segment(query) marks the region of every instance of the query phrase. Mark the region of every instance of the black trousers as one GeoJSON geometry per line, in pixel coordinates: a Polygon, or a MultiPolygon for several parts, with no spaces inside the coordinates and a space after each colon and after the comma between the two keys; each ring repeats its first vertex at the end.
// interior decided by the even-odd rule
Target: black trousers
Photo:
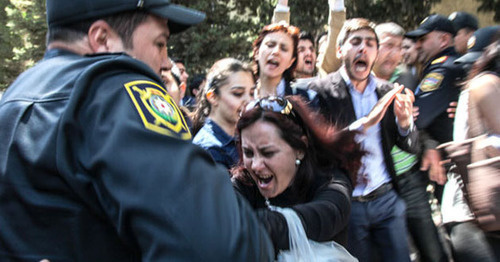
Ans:
{"type": "Polygon", "coordinates": [[[429,181],[427,173],[419,170],[419,164],[416,164],[412,169],[398,176],[396,180],[399,190],[399,194],[406,203],[406,213],[408,229],[416,247],[420,254],[421,261],[448,261],[443,244],[440,239],[437,229],[432,219],[432,213],[429,201],[429,196],[426,190],[429,181]]]}

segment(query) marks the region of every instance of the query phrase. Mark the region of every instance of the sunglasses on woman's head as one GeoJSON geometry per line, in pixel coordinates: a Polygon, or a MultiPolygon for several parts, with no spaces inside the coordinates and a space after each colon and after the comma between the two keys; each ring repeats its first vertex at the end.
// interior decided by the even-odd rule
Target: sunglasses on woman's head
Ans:
{"type": "Polygon", "coordinates": [[[292,116],[296,116],[295,115],[292,110],[293,108],[292,104],[285,98],[281,97],[270,96],[272,97],[267,97],[252,101],[245,107],[245,111],[251,110],[252,109],[258,106],[260,108],[265,111],[270,111],[280,113],[284,115],[289,115],[291,112],[292,116]]]}

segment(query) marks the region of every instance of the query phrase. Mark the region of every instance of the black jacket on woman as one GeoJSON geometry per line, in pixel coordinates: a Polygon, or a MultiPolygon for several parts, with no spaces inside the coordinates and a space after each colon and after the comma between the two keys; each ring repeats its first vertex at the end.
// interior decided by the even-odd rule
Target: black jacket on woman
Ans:
{"type": "MultiPolygon", "coordinates": [[[[274,198],[269,199],[270,204],[274,206],[285,207],[289,207],[296,211],[301,220],[308,238],[318,242],[324,242],[333,240],[342,245],[345,246],[347,242],[347,226],[349,219],[351,203],[350,205],[350,198],[352,191],[352,186],[346,174],[339,169],[335,169],[330,176],[325,175],[324,172],[318,172],[314,182],[309,189],[306,194],[299,194],[293,191],[291,186],[282,193],[274,198]]],[[[256,209],[257,215],[262,222],[269,233],[276,251],[289,249],[289,242],[287,222],[281,213],[269,210],[266,205],[266,200],[260,193],[257,187],[253,182],[251,185],[246,184],[239,180],[233,179],[233,184],[237,192],[241,193],[250,203],[253,208],[256,209]]]]}

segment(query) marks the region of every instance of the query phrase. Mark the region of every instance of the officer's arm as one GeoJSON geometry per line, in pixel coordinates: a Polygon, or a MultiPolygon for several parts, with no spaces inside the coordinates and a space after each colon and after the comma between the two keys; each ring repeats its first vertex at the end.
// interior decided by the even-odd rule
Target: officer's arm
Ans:
{"type": "Polygon", "coordinates": [[[138,249],[144,261],[267,261],[273,258],[274,251],[266,232],[247,203],[235,194],[226,171],[215,164],[207,153],[190,142],[181,120],[166,101],[168,97],[161,93],[151,96],[157,88],[154,83],[147,81],[127,81],[128,75],[121,77],[95,79],[81,95],[81,102],[68,110],[74,114],[65,116],[75,121],[61,130],[76,130],[71,144],[62,146],[61,155],[67,155],[67,150],[79,151],[74,161],[75,165],[66,175],[81,176],[82,180],[89,182],[86,186],[78,189],[80,195],[105,216],[116,229],[116,233],[123,242],[138,249]]]}

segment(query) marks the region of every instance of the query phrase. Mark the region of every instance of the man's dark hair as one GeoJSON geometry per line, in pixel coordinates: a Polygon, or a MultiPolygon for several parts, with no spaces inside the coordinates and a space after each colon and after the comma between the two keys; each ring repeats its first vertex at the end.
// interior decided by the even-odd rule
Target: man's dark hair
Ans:
{"type": "Polygon", "coordinates": [[[299,41],[302,40],[308,40],[312,42],[310,43],[312,43],[315,48],[316,46],[316,42],[315,44],[314,38],[311,33],[310,33],[306,31],[301,31],[299,35],[299,41]]]}
{"type": "Polygon", "coordinates": [[[124,43],[125,48],[129,49],[133,47],[132,39],[132,35],[136,28],[147,19],[150,14],[146,12],[138,11],[128,11],[101,18],[96,18],[71,24],[67,25],[49,28],[47,36],[47,45],[54,41],[74,42],[81,39],[86,36],[91,25],[98,20],[104,20],[116,31],[124,43]]]}
{"type": "Polygon", "coordinates": [[[172,58],[172,59],[174,62],[175,63],[180,63],[185,64],[183,59],[179,58],[174,58],[176,57],[172,58]]]}
{"type": "Polygon", "coordinates": [[[364,18],[351,18],[353,19],[346,20],[343,25],[342,29],[340,31],[337,37],[337,47],[338,47],[342,46],[349,37],[349,35],[353,32],[361,30],[367,30],[372,32],[375,36],[377,47],[379,46],[379,40],[374,28],[375,28],[375,24],[369,20],[364,18]]]}
{"type": "Polygon", "coordinates": [[[195,95],[193,92],[194,89],[199,90],[200,90],[205,87],[201,86],[200,86],[206,78],[206,75],[204,74],[195,74],[191,79],[191,80],[188,85],[189,94],[192,96],[196,96],[195,95]]]}

